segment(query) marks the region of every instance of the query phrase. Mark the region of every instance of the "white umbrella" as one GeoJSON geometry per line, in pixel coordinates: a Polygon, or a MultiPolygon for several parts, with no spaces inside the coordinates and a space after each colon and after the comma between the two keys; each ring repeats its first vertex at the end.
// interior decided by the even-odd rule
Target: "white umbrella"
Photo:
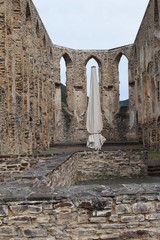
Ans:
{"type": "Polygon", "coordinates": [[[87,131],[91,134],[88,139],[87,143],[87,147],[96,149],[97,150],[101,149],[102,146],[106,139],[100,134],[103,128],[102,116],[100,103],[99,86],[98,88],[97,77],[96,68],[94,65],[92,68],[91,66],[91,70],[90,89],[90,93],[88,106],[87,113],[87,119],[86,123],[87,131]]]}

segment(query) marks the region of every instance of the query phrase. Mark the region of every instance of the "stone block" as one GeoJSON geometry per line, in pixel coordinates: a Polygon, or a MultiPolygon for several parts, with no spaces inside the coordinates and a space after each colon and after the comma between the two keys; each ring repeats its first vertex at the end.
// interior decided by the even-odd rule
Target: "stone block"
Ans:
{"type": "Polygon", "coordinates": [[[154,211],[154,209],[155,209],[153,204],[151,203],[142,203],[141,202],[133,204],[133,213],[138,214],[146,214],[154,211]]]}
{"type": "Polygon", "coordinates": [[[0,205],[0,217],[8,216],[8,206],[6,205],[0,205]]]}
{"type": "Polygon", "coordinates": [[[28,206],[30,205],[19,205],[15,206],[11,206],[10,208],[14,214],[20,215],[23,214],[38,214],[42,212],[42,206],[32,205],[28,206]]]}
{"type": "Polygon", "coordinates": [[[120,239],[120,235],[118,234],[103,234],[101,235],[100,236],[100,240],[119,240],[120,239]]]}
{"type": "Polygon", "coordinates": [[[152,214],[146,215],[146,219],[150,221],[159,220],[160,220],[160,213],[154,213],[152,214]]]}
{"type": "Polygon", "coordinates": [[[12,237],[18,235],[16,231],[15,227],[5,226],[1,226],[0,229],[0,236],[3,237],[1,236],[8,237],[12,237]]]}
{"type": "Polygon", "coordinates": [[[103,229],[124,229],[125,228],[125,224],[121,224],[115,223],[110,224],[106,223],[107,224],[100,224],[102,230],[103,229]]]}
{"type": "Polygon", "coordinates": [[[44,227],[44,229],[38,228],[34,227],[36,228],[30,227],[29,226],[23,230],[23,233],[24,237],[32,238],[39,237],[47,237],[47,231],[44,227]]]}
{"type": "Polygon", "coordinates": [[[116,222],[114,223],[118,222],[118,215],[116,214],[112,214],[109,219],[111,222],[116,222]]]}
{"type": "Polygon", "coordinates": [[[16,225],[25,224],[29,222],[29,217],[25,216],[12,216],[14,217],[10,217],[4,218],[4,223],[10,225],[16,225]]]}
{"type": "Polygon", "coordinates": [[[100,211],[95,211],[93,212],[93,216],[102,217],[110,216],[111,214],[111,210],[104,210],[100,211]]]}
{"type": "Polygon", "coordinates": [[[160,209],[160,203],[156,203],[156,209],[159,213],[160,209]]]}
{"type": "Polygon", "coordinates": [[[123,214],[127,213],[127,214],[132,212],[131,205],[127,204],[119,204],[121,205],[116,205],[115,209],[115,213],[118,214],[123,214]]]}
{"type": "Polygon", "coordinates": [[[49,223],[49,222],[51,218],[52,217],[45,215],[47,216],[31,216],[32,222],[35,223],[33,222],[40,223],[49,223]]]}
{"type": "Polygon", "coordinates": [[[144,221],[144,216],[142,215],[138,215],[134,216],[135,215],[131,216],[122,216],[121,219],[122,224],[123,223],[136,222],[140,222],[144,221]]]}
{"type": "Polygon", "coordinates": [[[101,223],[106,222],[106,217],[93,217],[89,218],[90,223],[101,223]]]}

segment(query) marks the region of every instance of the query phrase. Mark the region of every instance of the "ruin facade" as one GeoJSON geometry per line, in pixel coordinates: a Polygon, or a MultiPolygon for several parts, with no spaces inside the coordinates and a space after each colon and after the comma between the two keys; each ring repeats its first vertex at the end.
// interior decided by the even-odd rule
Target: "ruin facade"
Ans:
{"type": "Polygon", "coordinates": [[[134,43],[130,45],[115,48],[108,50],[76,50],[58,46],[52,43],[38,14],[34,5],[31,0],[1,0],[0,3],[0,154],[31,154],[36,151],[41,151],[56,143],[65,143],[86,142],[87,136],[86,123],[87,97],[86,65],[91,58],[96,60],[99,67],[99,71],[101,104],[104,126],[102,135],[109,141],[142,141],[145,146],[155,149],[159,149],[160,145],[160,36],[159,32],[160,28],[160,0],[150,0],[144,17],[134,43]],[[118,66],[122,55],[126,56],[128,60],[128,69],[129,75],[128,79],[129,91],[129,109],[119,108],[119,75],[118,66]],[[65,60],[66,66],[66,76],[67,106],[62,108],[61,98],[60,61],[62,56],[65,60]]]}

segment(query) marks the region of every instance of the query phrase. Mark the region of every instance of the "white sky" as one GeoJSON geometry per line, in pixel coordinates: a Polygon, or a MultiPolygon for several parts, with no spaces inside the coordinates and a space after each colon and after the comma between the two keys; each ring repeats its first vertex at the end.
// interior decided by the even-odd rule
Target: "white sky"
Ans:
{"type": "MultiPolygon", "coordinates": [[[[148,4],[149,0],[33,0],[34,3],[53,43],[59,45],[76,49],[109,49],[133,43],[139,28],[146,9],[148,4]]],[[[119,82],[125,82],[124,79],[128,77],[124,72],[125,61],[123,61],[122,72],[122,78],[119,82]]],[[[121,99],[126,99],[128,95],[124,94],[122,90],[121,99]]]]}

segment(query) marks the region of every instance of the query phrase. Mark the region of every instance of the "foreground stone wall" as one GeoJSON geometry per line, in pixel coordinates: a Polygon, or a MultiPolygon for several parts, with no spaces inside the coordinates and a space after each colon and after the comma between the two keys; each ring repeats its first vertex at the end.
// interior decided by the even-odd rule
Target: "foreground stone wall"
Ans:
{"type": "Polygon", "coordinates": [[[0,232],[0,239],[6,240],[15,239],[27,239],[56,240],[60,239],[71,240],[102,240],[106,239],[125,240],[132,239],[149,240],[153,239],[156,240],[160,239],[160,232],[159,228],[160,222],[160,205],[159,184],[151,184],[135,185],[121,185],[109,187],[110,186],[84,186],[64,188],[45,190],[45,195],[38,189],[32,188],[30,192],[27,193],[30,194],[24,197],[22,193],[20,199],[7,196],[7,193],[3,194],[1,190],[0,217],[1,221],[0,232]]]}
{"type": "Polygon", "coordinates": [[[69,186],[73,184],[78,181],[88,180],[93,179],[107,179],[113,177],[141,177],[147,175],[147,162],[148,158],[146,150],[138,149],[131,150],[127,150],[101,151],[100,152],[92,151],[79,152],[70,154],[52,155],[46,155],[13,157],[1,156],[0,161],[0,182],[3,182],[17,180],[32,180],[35,184],[39,185],[42,181],[49,187],[62,186],[69,186]]]}
{"type": "Polygon", "coordinates": [[[134,46],[134,66],[136,85],[136,100],[137,122],[139,125],[139,136],[143,141],[144,145],[153,149],[158,150],[160,149],[160,38],[159,34],[160,28],[160,1],[158,0],[150,1],[145,15],[136,38],[134,46]]]}

